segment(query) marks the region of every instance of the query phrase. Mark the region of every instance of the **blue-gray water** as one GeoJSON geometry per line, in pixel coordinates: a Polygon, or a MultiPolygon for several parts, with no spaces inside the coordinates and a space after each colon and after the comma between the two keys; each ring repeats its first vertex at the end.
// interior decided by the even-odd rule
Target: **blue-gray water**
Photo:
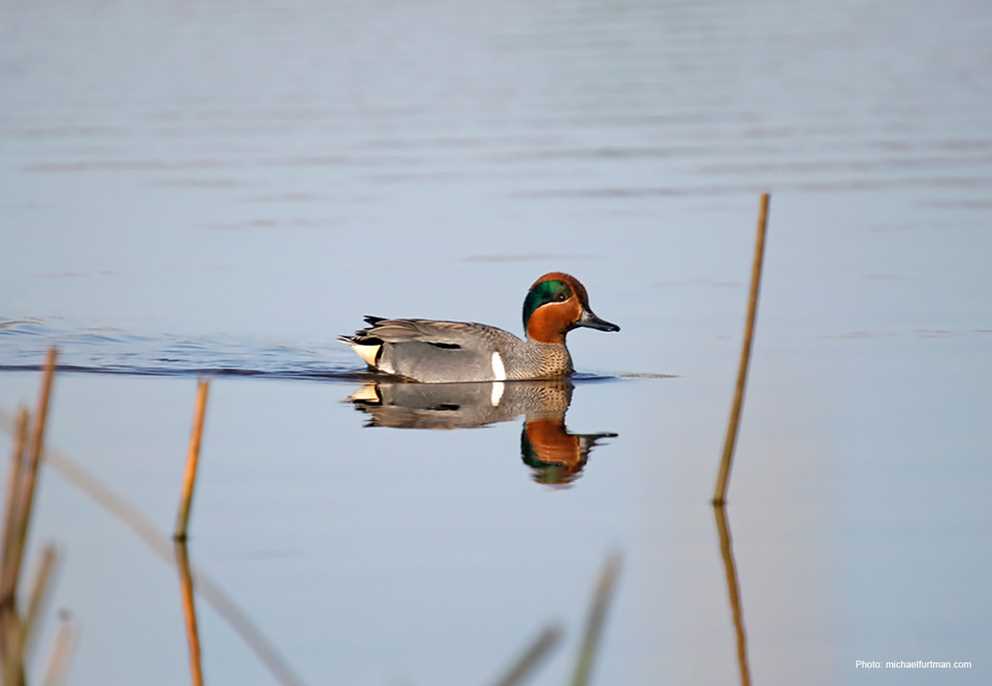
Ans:
{"type": "MultiPolygon", "coordinates": [[[[985,3],[713,2],[321,5],[123,6],[94,3],[0,7],[0,246],[0,368],[37,366],[48,343],[59,343],[70,366],[156,375],[66,373],[57,380],[50,439],[169,530],[178,498],[197,371],[274,377],[219,376],[212,389],[190,551],[193,562],[226,588],[308,683],[390,684],[487,683],[548,620],[566,624],[566,640],[533,683],[562,684],[570,671],[595,574],[610,550],[626,556],[595,682],[731,684],[737,677],[733,628],[709,499],[735,372],[759,191],[774,193],[759,324],[729,506],[754,683],[987,683],[990,464],[986,433],[992,340],[992,133],[992,12],[985,3]],[[521,420],[456,431],[372,429],[346,399],[361,383],[335,378],[358,367],[334,336],[357,328],[363,314],[480,320],[518,331],[522,297],[537,274],[567,270],[586,282],[596,313],[623,326],[622,333],[573,332],[569,341],[579,371],[615,380],[577,384],[566,420],[570,432],[612,432],[567,489],[538,484],[521,458],[521,420]],[[858,672],[856,659],[973,660],[969,672],[858,672]]],[[[187,673],[178,579],[132,535],[54,473],[45,473],[32,542],[55,540],[66,555],[51,606],[70,608],[81,630],[70,683],[183,683],[187,673]]],[[[199,604],[206,677],[212,683],[269,683],[269,676],[224,621],[199,604]]],[[[0,407],[33,399],[38,373],[0,372],[0,407]]]]}

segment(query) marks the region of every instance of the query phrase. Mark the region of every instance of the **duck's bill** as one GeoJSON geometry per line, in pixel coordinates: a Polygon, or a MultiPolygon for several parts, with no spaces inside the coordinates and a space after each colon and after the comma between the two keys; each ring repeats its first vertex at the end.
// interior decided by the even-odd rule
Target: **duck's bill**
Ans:
{"type": "Polygon", "coordinates": [[[589,310],[585,310],[576,325],[579,327],[586,327],[602,331],[615,332],[620,331],[620,326],[602,319],[589,310]]]}

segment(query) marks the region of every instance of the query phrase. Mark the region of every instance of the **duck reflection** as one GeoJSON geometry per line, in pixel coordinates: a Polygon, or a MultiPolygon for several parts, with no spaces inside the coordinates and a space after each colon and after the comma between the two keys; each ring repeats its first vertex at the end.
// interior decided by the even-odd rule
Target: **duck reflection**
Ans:
{"type": "Polygon", "coordinates": [[[381,381],[369,382],[354,392],[348,399],[360,411],[369,415],[365,427],[384,427],[414,429],[451,429],[472,428],[524,418],[520,447],[522,461],[531,468],[534,480],[542,484],[565,485],[573,481],[585,467],[590,451],[603,439],[617,437],[616,433],[605,432],[585,434],[570,433],[565,424],[565,415],[570,405],[574,386],[569,380],[535,381],[427,384],[381,381]]]}

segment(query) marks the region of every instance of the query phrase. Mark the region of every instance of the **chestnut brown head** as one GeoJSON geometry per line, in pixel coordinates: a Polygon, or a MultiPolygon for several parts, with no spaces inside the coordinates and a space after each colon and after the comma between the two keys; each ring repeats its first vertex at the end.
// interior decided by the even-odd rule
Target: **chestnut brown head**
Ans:
{"type": "Polygon", "coordinates": [[[604,331],[620,331],[620,326],[599,318],[590,308],[586,289],[574,276],[560,272],[552,272],[539,277],[530,288],[523,303],[523,321],[527,338],[532,341],[563,344],[568,331],[580,327],[586,327],[604,331]]]}

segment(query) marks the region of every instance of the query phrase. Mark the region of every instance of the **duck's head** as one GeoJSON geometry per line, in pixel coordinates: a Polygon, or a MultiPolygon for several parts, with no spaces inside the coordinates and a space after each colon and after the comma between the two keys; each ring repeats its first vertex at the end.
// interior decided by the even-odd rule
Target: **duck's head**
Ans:
{"type": "Polygon", "coordinates": [[[530,288],[523,303],[523,321],[526,334],[529,340],[545,343],[555,343],[562,344],[568,331],[578,327],[586,327],[604,331],[619,331],[621,327],[596,316],[590,308],[586,289],[574,276],[560,272],[550,272],[538,278],[530,288]]]}

